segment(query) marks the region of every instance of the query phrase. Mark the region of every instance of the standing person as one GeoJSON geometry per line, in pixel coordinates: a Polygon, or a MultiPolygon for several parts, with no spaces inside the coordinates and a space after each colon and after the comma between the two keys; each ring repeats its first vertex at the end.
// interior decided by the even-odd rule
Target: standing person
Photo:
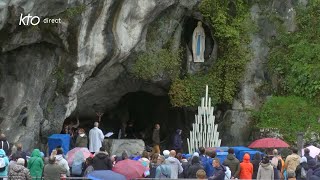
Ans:
{"type": "Polygon", "coordinates": [[[82,128],[81,127],[78,131],[78,137],[76,139],[75,147],[83,147],[87,148],[88,146],[88,138],[85,133],[85,130],[82,128]]]}
{"type": "Polygon", "coordinates": [[[310,156],[310,149],[306,148],[304,150],[304,157],[308,158],[307,159],[307,161],[313,160],[314,158],[310,156]]]}
{"type": "Polygon", "coordinates": [[[278,152],[277,148],[276,150],[275,148],[273,151],[273,157],[269,160],[271,160],[271,165],[273,166],[274,170],[274,179],[276,180],[280,180],[280,175],[282,167],[282,162],[279,157],[278,152]]]}
{"type": "Polygon", "coordinates": [[[23,166],[27,167],[27,163],[26,152],[23,151],[23,147],[21,143],[19,143],[16,145],[17,149],[17,150],[12,156],[16,158],[16,159],[21,158],[23,158],[25,161],[25,165],[23,166]]]}
{"type": "Polygon", "coordinates": [[[44,179],[47,180],[56,180],[60,179],[61,175],[67,173],[66,169],[56,163],[56,158],[54,156],[50,156],[49,159],[49,163],[45,165],[43,175],[44,173],[44,179]]]}
{"type": "Polygon", "coordinates": [[[23,161],[26,161],[22,158],[20,158],[16,161],[18,162],[14,165],[13,166],[10,171],[8,177],[9,180],[30,180],[32,179],[30,173],[28,169],[24,167],[25,162],[23,161]]]}
{"type": "Polygon", "coordinates": [[[181,135],[182,131],[181,129],[177,129],[173,140],[173,149],[178,153],[182,152],[182,147],[183,143],[181,135]]]}
{"type": "Polygon", "coordinates": [[[199,169],[196,173],[196,178],[199,180],[205,180],[206,178],[206,173],[203,169],[199,169]]]}
{"type": "MultiPolygon", "coordinates": [[[[9,159],[6,155],[6,152],[2,149],[0,149],[0,176],[7,176],[8,174],[9,159]]],[[[0,178],[0,180],[2,180],[2,178],[0,178]]]]}
{"type": "Polygon", "coordinates": [[[44,165],[43,158],[42,160],[41,154],[39,149],[34,149],[31,155],[31,157],[28,162],[28,169],[30,170],[30,174],[31,174],[33,180],[40,180],[42,176],[42,173],[44,165]]]}
{"type": "Polygon", "coordinates": [[[135,132],[134,125],[132,121],[130,121],[129,120],[128,125],[126,128],[125,133],[127,135],[125,135],[127,139],[134,139],[138,138],[135,136],[135,132]]]}
{"type": "Polygon", "coordinates": [[[56,163],[66,170],[66,176],[70,176],[70,170],[67,160],[66,162],[66,158],[65,160],[63,156],[63,152],[62,148],[57,148],[56,152],[57,154],[56,156],[55,154],[56,162],[56,163]]]}
{"type": "Polygon", "coordinates": [[[258,151],[254,156],[254,160],[252,161],[253,167],[253,174],[252,179],[257,179],[257,175],[258,171],[261,161],[261,155],[258,151]]]}
{"type": "Polygon", "coordinates": [[[5,152],[8,157],[10,154],[10,145],[8,141],[7,140],[6,136],[3,134],[1,134],[0,137],[0,149],[3,149],[5,152]]]}
{"type": "Polygon", "coordinates": [[[156,169],[156,173],[155,178],[164,179],[170,179],[171,175],[171,170],[169,165],[165,164],[165,160],[164,156],[159,155],[159,157],[157,159],[158,163],[157,161],[158,167],[156,169]]]}
{"type": "Polygon", "coordinates": [[[188,178],[192,179],[197,177],[196,175],[198,170],[204,170],[204,167],[201,165],[199,157],[196,156],[192,158],[191,162],[191,166],[188,168],[187,177],[188,178]]]}
{"type": "Polygon", "coordinates": [[[296,148],[292,148],[292,154],[288,156],[287,157],[285,161],[285,170],[286,168],[288,178],[294,178],[296,177],[295,172],[296,168],[300,163],[300,159],[301,159],[299,155],[298,154],[297,155],[298,151],[296,148]]]}
{"type": "Polygon", "coordinates": [[[302,157],[300,160],[300,164],[297,167],[295,172],[296,174],[296,179],[299,180],[303,180],[307,179],[307,172],[309,169],[309,167],[307,163],[307,159],[306,157],[302,157]]]}
{"type": "Polygon", "coordinates": [[[155,124],[155,130],[154,128],[152,137],[153,145],[153,153],[157,153],[160,154],[160,126],[159,124],[155,124]]]}
{"type": "Polygon", "coordinates": [[[232,178],[239,178],[240,166],[240,161],[236,158],[234,154],[234,150],[233,148],[229,148],[228,150],[228,154],[227,158],[224,162],[223,165],[228,166],[230,168],[231,172],[232,178]]]}
{"type": "Polygon", "coordinates": [[[101,147],[99,152],[94,156],[92,165],[94,170],[111,170],[112,168],[112,163],[110,157],[109,159],[109,155],[105,150],[105,148],[101,147]]]}
{"type": "Polygon", "coordinates": [[[93,165],[93,158],[92,157],[88,157],[86,160],[85,164],[86,166],[86,168],[83,174],[83,177],[86,177],[87,175],[93,171],[94,171],[94,169],[92,165],[93,165]]]}
{"type": "Polygon", "coordinates": [[[209,177],[208,180],[224,180],[226,175],[225,172],[226,174],[226,168],[222,165],[220,164],[220,160],[218,158],[214,158],[213,163],[213,167],[215,168],[213,176],[209,177]]]}
{"type": "Polygon", "coordinates": [[[206,174],[208,177],[212,176],[214,172],[214,167],[212,166],[213,160],[216,156],[216,152],[214,151],[210,151],[212,152],[208,152],[208,157],[209,157],[206,164],[205,168],[206,174]]]}
{"type": "Polygon", "coordinates": [[[157,160],[159,156],[160,155],[156,153],[154,154],[153,154],[151,159],[150,166],[150,174],[149,178],[155,178],[156,173],[156,169],[158,166],[157,161],[159,160],[157,160]]]}
{"type": "Polygon", "coordinates": [[[250,161],[250,155],[246,153],[243,158],[243,162],[241,163],[240,164],[240,171],[239,175],[240,179],[245,179],[247,180],[252,179],[253,171],[253,166],[251,162],[250,161]]]}
{"type": "Polygon", "coordinates": [[[206,164],[208,160],[208,156],[206,155],[206,151],[204,147],[199,147],[199,149],[198,149],[200,153],[199,156],[201,163],[201,165],[205,167],[206,164]]]}
{"type": "Polygon", "coordinates": [[[166,160],[166,164],[170,166],[171,172],[171,179],[178,179],[178,175],[182,173],[183,172],[183,168],[182,168],[181,164],[177,158],[175,158],[176,154],[177,153],[173,150],[171,150],[169,156],[166,160]]]}
{"type": "Polygon", "coordinates": [[[99,127],[99,123],[97,122],[94,123],[94,128],[92,128],[89,132],[89,151],[92,153],[98,152],[101,147],[102,147],[102,143],[104,139],[104,136],[102,132],[98,127],[99,127]]]}
{"type": "Polygon", "coordinates": [[[269,160],[269,157],[267,156],[265,156],[260,164],[260,166],[259,166],[257,175],[256,179],[259,180],[273,180],[274,178],[274,169],[269,160]]]}

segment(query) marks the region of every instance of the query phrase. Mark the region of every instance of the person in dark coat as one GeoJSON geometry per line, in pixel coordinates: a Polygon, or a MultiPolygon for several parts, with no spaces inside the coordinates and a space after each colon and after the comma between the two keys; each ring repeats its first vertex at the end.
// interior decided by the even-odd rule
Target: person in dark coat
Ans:
{"type": "Polygon", "coordinates": [[[320,167],[316,167],[318,168],[314,169],[312,173],[308,176],[307,177],[308,180],[319,180],[320,178],[320,167]]]}
{"type": "Polygon", "coordinates": [[[307,162],[314,159],[314,158],[310,156],[310,150],[307,148],[305,148],[304,151],[304,157],[308,158],[307,159],[307,162]]]}
{"type": "Polygon", "coordinates": [[[201,169],[204,170],[204,168],[200,163],[199,157],[196,156],[192,158],[191,165],[188,169],[187,176],[187,178],[193,179],[191,178],[196,178],[196,175],[197,171],[201,169]]]}
{"type": "Polygon", "coordinates": [[[183,143],[181,136],[182,131],[181,129],[177,129],[173,140],[173,149],[178,153],[182,151],[182,147],[183,143]]]}
{"type": "Polygon", "coordinates": [[[213,163],[214,168],[215,168],[213,176],[209,177],[208,180],[223,180],[225,179],[225,175],[226,169],[223,165],[220,164],[220,160],[218,158],[214,158],[213,163]]]}
{"type": "Polygon", "coordinates": [[[0,149],[3,149],[5,151],[6,155],[8,155],[9,157],[10,153],[10,145],[8,141],[7,140],[6,136],[3,134],[1,134],[0,137],[0,149]]]}
{"type": "Polygon", "coordinates": [[[110,159],[108,154],[103,147],[101,147],[99,152],[95,155],[93,159],[93,163],[92,165],[95,171],[96,170],[112,170],[112,164],[111,159],[110,159]]]}
{"type": "Polygon", "coordinates": [[[27,167],[27,163],[26,152],[23,151],[23,147],[21,143],[18,143],[16,146],[17,150],[13,155],[12,153],[12,158],[14,159],[23,158],[25,161],[24,167],[27,167]]]}
{"type": "Polygon", "coordinates": [[[234,150],[233,148],[229,148],[228,150],[228,154],[227,158],[223,163],[223,165],[228,166],[230,168],[231,172],[231,176],[234,178],[239,178],[240,168],[240,161],[236,158],[234,154],[234,150]]]}
{"type": "Polygon", "coordinates": [[[83,147],[87,148],[88,146],[88,138],[86,134],[85,135],[85,130],[82,128],[81,127],[78,131],[78,137],[76,139],[75,147],[83,147]]]}
{"type": "Polygon", "coordinates": [[[296,179],[299,180],[305,180],[306,178],[307,177],[303,177],[302,174],[302,167],[306,173],[307,173],[307,172],[309,168],[307,163],[307,159],[306,157],[302,157],[300,160],[300,163],[297,167],[295,172],[296,174],[296,179]]]}
{"type": "Polygon", "coordinates": [[[252,179],[256,179],[257,177],[257,175],[260,163],[261,163],[262,157],[261,159],[261,155],[258,151],[254,156],[254,160],[252,161],[253,167],[253,174],[252,179]]]}

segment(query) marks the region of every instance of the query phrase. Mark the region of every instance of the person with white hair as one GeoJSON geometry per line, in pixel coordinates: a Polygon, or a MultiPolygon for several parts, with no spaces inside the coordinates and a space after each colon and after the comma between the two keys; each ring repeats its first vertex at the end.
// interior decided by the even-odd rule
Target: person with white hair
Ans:
{"type": "Polygon", "coordinates": [[[33,179],[32,178],[28,169],[24,167],[25,161],[23,158],[19,158],[16,163],[14,166],[13,164],[13,166],[9,172],[8,177],[10,179],[28,180],[29,180],[33,179]]]}
{"type": "Polygon", "coordinates": [[[99,123],[97,122],[94,123],[94,128],[92,128],[89,132],[89,151],[92,153],[100,152],[99,151],[102,146],[102,145],[104,138],[103,132],[97,127],[99,127],[99,123]]]}

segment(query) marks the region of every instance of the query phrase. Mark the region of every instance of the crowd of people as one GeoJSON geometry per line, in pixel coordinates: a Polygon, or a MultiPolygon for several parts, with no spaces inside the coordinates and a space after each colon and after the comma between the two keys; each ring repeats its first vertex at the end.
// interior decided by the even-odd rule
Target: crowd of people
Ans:
{"type": "Polygon", "coordinates": [[[159,138],[160,125],[156,123],[152,138],[154,144],[152,152],[145,151],[138,155],[130,156],[124,151],[121,156],[109,155],[102,145],[104,137],[103,133],[99,128],[99,123],[95,121],[94,126],[89,132],[89,136],[86,135],[84,129],[80,128],[77,131],[78,134],[75,143],[75,147],[89,148],[92,155],[85,159],[83,157],[75,158],[71,166],[67,161],[62,148],[58,147],[51,152],[47,157],[38,149],[34,149],[31,154],[27,154],[20,143],[15,145],[16,150],[12,150],[4,134],[0,134],[0,179],[6,177],[10,180],[26,180],[37,179],[56,180],[66,176],[79,177],[85,177],[92,172],[98,170],[112,170],[117,163],[124,160],[133,159],[139,161],[145,168],[145,172],[141,175],[144,177],[162,179],[176,179],[180,178],[217,180],[234,179],[281,180],[320,180],[320,155],[313,159],[309,154],[310,150],[304,148],[304,156],[300,157],[296,148],[292,148],[292,154],[284,158],[279,154],[276,148],[269,155],[263,156],[257,152],[252,159],[248,153],[244,154],[242,162],[237,159],[233,149],[229,147],[227,157],[222,163],[215,151],[207,151],[203,146],[191,155],[181,154],[182,143],[181,134],[181,130],[177,129],[174,139],[174,145],[172,150],[165,150],[160,153],[160,136],[159,138]]]}

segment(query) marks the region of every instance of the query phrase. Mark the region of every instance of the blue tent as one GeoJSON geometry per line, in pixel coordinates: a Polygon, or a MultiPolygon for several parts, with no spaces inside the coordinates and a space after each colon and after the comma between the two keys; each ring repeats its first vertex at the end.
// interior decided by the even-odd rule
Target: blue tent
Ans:
{"type": "Polygon", "coordinates": [[[229,152],[217,152],[217,156],[216,157],[220,159],[220,163],[222,164],[227,157],[228,153],[229,152]]]}
{"type": "Polygon", "coordinates": [[[69,151],[70,143],[70,135],[68,134],[55,134],[51,135],[48,139],[49,153],[50,155],[53,149],[54,150],[57,146],[61,146],[63,150],[64,154],[65,154],[69,151]]]}
{"type": "Polygon", "coordinates": [[[234,151],[236,158],[240,160],[241,159],[242,161],[243,157],[244,156],[240,156],[240,152],[243,151],[253,151],[255,150],[242,146],[236,146],[232,147],[234,149],[234,151]]]}

